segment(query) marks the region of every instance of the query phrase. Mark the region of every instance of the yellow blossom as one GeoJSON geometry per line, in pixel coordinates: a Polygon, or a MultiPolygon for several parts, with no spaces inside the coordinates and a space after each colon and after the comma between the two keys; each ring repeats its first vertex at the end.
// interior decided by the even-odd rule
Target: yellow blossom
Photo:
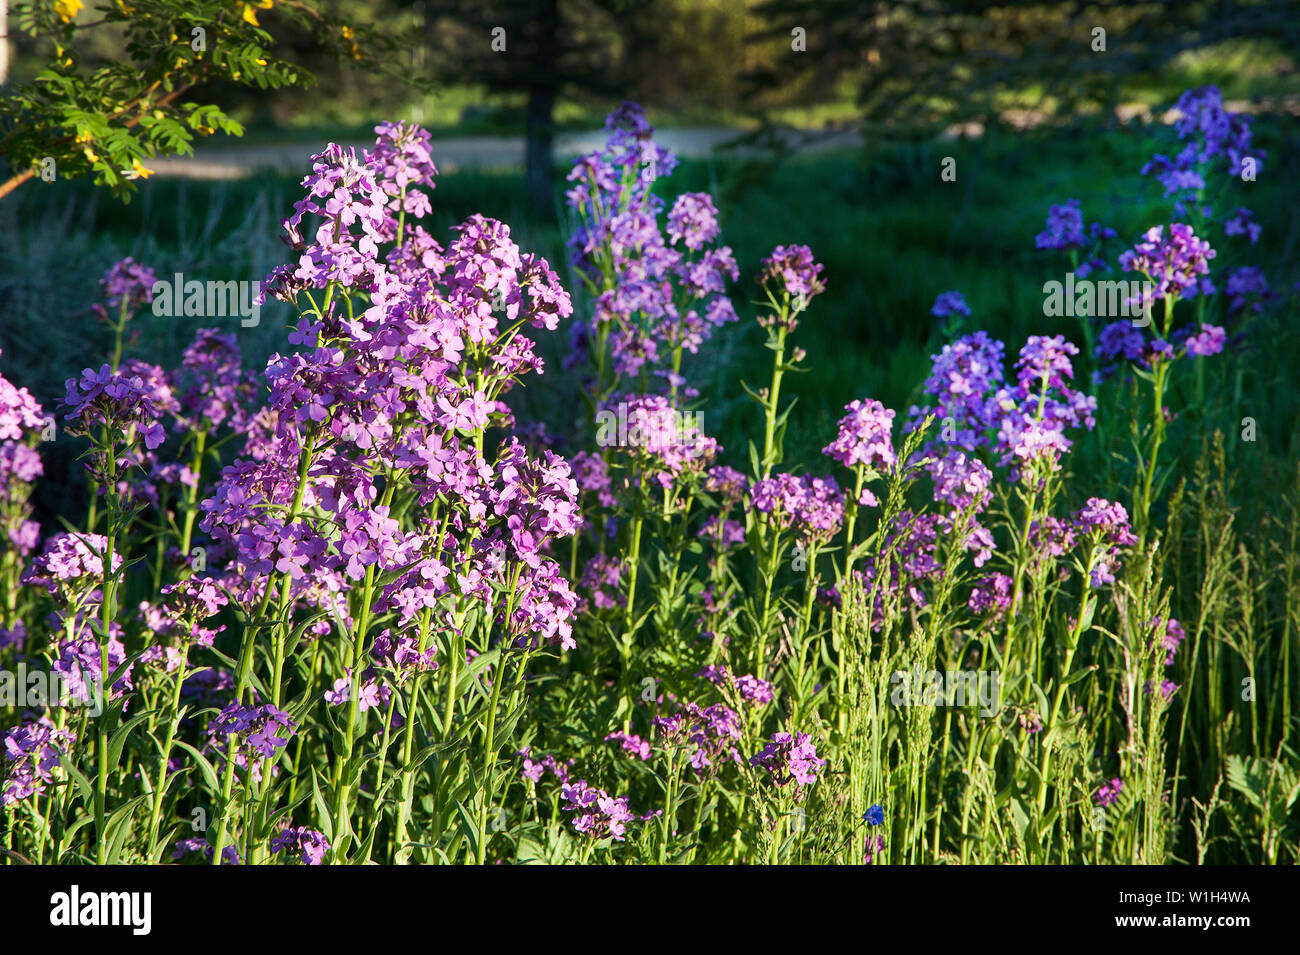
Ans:
{"type": "Polygon", "coordinates": [[[69,22],[77,16],[83,6],[82,0],[54,0],[54,10],[63,22],[69,22]]]}
{"type": "Polygon", "coordinates": [[[133,160],[131,169],[123,169],[124,177],[130,180],[134,180],[148,177],[153,174],[153,171],[143,166],[138,158],[133,160]]]}
{"type": "Polygon", "coordinates": [[[355,31],[351,26],[344,25],[341,32],[343,37],[347,42],[350,55],[355,59],[360,59],[361,55],[358,46],[355,41],[355,31]]]}

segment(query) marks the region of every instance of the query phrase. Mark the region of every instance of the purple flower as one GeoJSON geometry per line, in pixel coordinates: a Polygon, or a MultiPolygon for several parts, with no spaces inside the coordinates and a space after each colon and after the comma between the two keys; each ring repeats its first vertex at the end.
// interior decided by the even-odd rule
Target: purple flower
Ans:
{"type": "MultiPolygon", "coordinates": [[[[50,594],[58,593],[61,587],[80,587],[84,581],[90,581],[92,586],[103,582],[104,574],[103,557],[108,551],[108,540],[104,535],[61,533],[49,536],[41,555],[35,559],[23,578],[24,582],[45,586],[50,594]]],[[[111,571],[115,572],[121,568],[123,559],[120,551],[114,551],[111,571]]]]}
{"type": "Polygon", "coordinates": [[[1081,534],[1090,534],[1095,542],[1088,569],[1092,587],[1098,587],[1115,581],[1114,573],[1119,567],[1119,554],[1122,549],[1131,547],[1138,542],[1131,530],[1127,512],[1122,504],[1095,497],[1088,499],[1087,505],[1074,515],[1072,524],[1081,534]]]}
{"type": "Polygon", "coordinates": [[[138,263],[131,257],[126,257],[113,265],[106,271],[100,283],[105,292],[107,307],[115,311],[123,307],[130,313],[141,305],[152,301],[156,276],[152,270],[138,263]]]}
{"type": "Polygon", "coordinates": [[[865,401],[854,400],[844,407],[849,413],[839,420],[837,437],[822,452],[851,469],[860,465],[883,472],[897,464],[891,434],[895,411],[886,409],[879,401],[869,399],[865,401]]]}
{"type": "Polygon", "coordinates": [[[174,409],[175,402],[160,370],[143,363],[128,364],[113,372],[106,363],[97,372],[87,367],[80,378],[69,378],[66,383],[65,405],[71,409],[65,418],[73,424],[73,433],[93,435],[100,429],[123,435],[126,444],[132,444],[137,436],[142,437],[146,448],[151,451],[163,444],[166,435],[160,421],[164,412],[174,409]]]}
{"type": "Polygon", "coordinates": [[[1167,654],[1165,662],[1166,666],[1173,664],[1178,650],[1186,638],[1186,633],[1178,620],[1171,618],[1162,621],[1160,617],[1151,622],[1154,630],[1163,634],[1160,639],[1162,648],[1166,650],[1167,654]]]}
{"type": "Polygon", "coordinates": [[[619,731],[608,734],[605,738],[606,741],[619,741],[624,751],[644,761],[650,759],[651,747],[648,742],[635,734],[626,733],[619,731]]]}
{"type": "Polygon", "coordinates": [[[1080,200],[1070,198],[1065,205],[1051,205],[1046,222],[1046,229],[1037,235],[1035,241],[1036,248],[1058,250],[1082,248],[1086,241],[1080,200]]]}
{"type": "Polygon", "coordinates": [[[321,865],[330,846],[328,839],[322,833],[303,827],[289,827],[272,837],[270,847],[272,855],[283,850],[299,853],[303,865],[321,865]]]}
{"type": "Polygon", "coordinates": [[[217,755],[217,762],[224,762],[227,750],[227,738],[232,735],[236,741],[235,764],[250,770],[254,782],[262,779],[261,764],[263,760],[272,760],[272,776],[278,772],[274,762],[297,728],[297,723],[284,712],[269,704],[247,708],[238,703],[230,703],[208,725],[208,747],[217,755]]]}
{"type": "Polygon", "coordinates": [[[572,821],[575,831],[596,839],[612,838],[616,841],[624,841],[626,837],[626,824],[638,818],[629,810],[627,797],[612,798],[603,790],[590,787],[584,779],[574,783],[563,785],[561,792],[564,810],[575,813],[572,821]]]}
{"type": "Polygon", "coordinates": [[[1122,781],[1117,777],[1101,785],[1093,797],[1097,805],[1103,807],[1108,807],[1115,804],[1123,787],[1122,781]]]}
{"type": "Polygon", "coordinates": [[[1252,211],[1242,206],[1224,224],[1224,234],[1228,236],[1239,235],[1247,235],[1252,246],[1257,243],[1263,228],[1255,221],[1252,211]]]}
{"type": "Polygon", "coordinates": [[[34,431],[43,427],[44,420],[42,407],[32,396],[26,388],[17,388],[4,377],[0,375],[0,440],[22,440],[24,429],[34,431]]]}
{"type": "Polygon", "coordinates": [[[750,759],[750,764],[768,769],[769,779],[774,785],[783,786],[793,781],[800,796],[803,788],[816,782],[816,773],[826,765],[826,760],[818,758],[809,734],[777,732],[771,738],[763,750],[750,759]]]}
{"type": "Polygon", "coordinates": [[[755,511],[770,516],[777,527],[793,530],[802,537],[822,540],[829,539],[839,528],[843,520],[844,504],[843,492],[833,478],[778,473],[757,482],[750,488],[750,499],[755,511]]]}
{"type": "Polygon", "coordinates": [[[931,410],[939,420],[941,441],[973,452],[983,441],[987,430],[996,428],[1002,412],[994,393],[1003,385],[1003,343],[992,339],[984,331],[977,331],[943,347],[940,354],[932,356],[932,370],[924,385],[925,392],[935,397],[934,408],[912,407],[907,430],[914,430],[931,410]]]}
{"type": "Polygon", "coordinates": [[[1257,313],[1263,310],[1264,306],[1272,301],[1275,297],[1261,269],[1253,266],[1243,266],[1231,273],[1226,284],[1225,291],[1230,298],[1229,311],[1235,313],[1248,306],[1251,312],[1257,313]]]}
{"type": "MultiPolygon", "coordinates": [[[[759,284],[764,286],[779,300],[784,293],[796,302],[794,312],[801,311],[813,297],[825,291],[825,281],[821,276],[824,266],[814,261],[811,250],[805,245],[776,246],[770,255],[762,260],[756,277],[759,284]]],[[[787,321],[788,330],[793,330],[796,324],[792,315],[787,321]]]]}
{"type": "Polygon", "coordinates": [[[982,578],[973,586],[968,599],[968,607],[974,614],[1002,617],[1010,607],[1013,587],[1012,578],[1002,573],[992,573],[982,578]]]}
{"type": "Polygon", "coordinates": [[[741,716],[724,704],[701,707],[691,702],[685,702],[680,711],[670,715],[657,717],[654,722],[660,745],[667,747],[685,747],[690,750],[689,763],[694,772],[701,774],[715,770],[717,761],[724,758],[739,763],[741,757],[735,745],[743,738],[741,716]]]}
{"type": "Polygon", "coordinates": [[[941,293],[937,296],[930,313],[932,316],[941,318],[956,314],[967,317],[971,316],[971,311],[960,291],[953,290],[941,293]]]}
{"type": "Polygon", "coordinates": [[[864,840],[864,864],[870,865],[877,857],[883,853],[885,843],[883,835],[867,835],[864,840]]]}
{"type": "Polygon", "coordinates": [[[1171,224],[1166,235],[1164,226],[1153,226],[1134,247],[1120,255],[1119,263],[1125,271],[1137,271],[1148,277],[1157,286],[1141,304],[1148,305],[1154,300],[1193,297],[1199,294],[1210,294],[1215,290],[1208,278],[1209,262],[1217,255],[1208,242],[1197,237],[1190,226],[1180,223],[1171,224]]]}
{"type": "Polygon", "coordinates": [[[1145,340],[1141,332],[1133,325],[1131,320],[1126,319],[1109,324],[1103,328],[1099,336],[1095,352],[1098,357],[1108,360],[1114,360],[1120,358],[1134,362],[1142,357],[1145,344],[1145,340]]]}
{"type": "Polygon", "coordinates": [[[24,722],[3,732],[3,759],[0,763],[0,807],[8,807],[19,801],[43,794],[46,785],[54,782],[54,770],[59,768],[61,756],[69,754],[76,737],[72,730],[58,730],[46,716],[37,721],[24,722]]]}
{"type": "Polygon", "coordinates": [[[1200,332],[1187,338],[1185,345],[1187,355],[1194,356],[1214,356],[1223,350],[1226,340],[1226,335],[1224,329],[1218,326],[1203,324],[1200,332]]]}
{"type": "Polygon", "coordinates": [[[670,240],[674,245],[681,241],[689,250],[698,251],[715,239],[719,232],[717,218],[718,214],[711,197],[705,193],[682,193],[675,200],[667,218],[667,230],[670,240]]]}

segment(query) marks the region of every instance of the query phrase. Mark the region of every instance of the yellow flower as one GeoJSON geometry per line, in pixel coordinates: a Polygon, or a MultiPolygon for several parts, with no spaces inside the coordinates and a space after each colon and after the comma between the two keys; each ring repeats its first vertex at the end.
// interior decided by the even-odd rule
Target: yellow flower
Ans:
{"type": "Polygon", "coordinates": [[[262,9],[271,9],[274,0],[254,0],[254,3],[246,3],[242,4],[242,18],[251,25],[260,26],[254,7],[262,9]]]}
{"type": "Polygon", "coordinates": [[[69,22],[77,16],[83,6],[82,0],[54,0],[54,10],[63,22],[69,22]]]}
{"type": "Polygon", "coordinates": [[[126,179],[133,180],[147,178],[154,173],[141,164],[138,158],[133,160],[131,169],[122,171],[126,179]]]}
{"type": "Polygon", "coordinates": [[[86,130],[83,130],[76,135],[75,142],[79,143],[90,142],[93,138],[90,132],[86,130]]]}
{"type": "Polygon", "coordinates": [[[355,31],[351,26],[344,25],[341,31],[343,37],[347,42],[350,55],[355,59],[361,59],[361,54],[355,40],[355,31]]]}
{"type": "Polygon", "coordinates": [[[99,158],[92,148],[88,146],[83,149],[83,153],[88,161],[92,163],[98,162],[99,158]]]}

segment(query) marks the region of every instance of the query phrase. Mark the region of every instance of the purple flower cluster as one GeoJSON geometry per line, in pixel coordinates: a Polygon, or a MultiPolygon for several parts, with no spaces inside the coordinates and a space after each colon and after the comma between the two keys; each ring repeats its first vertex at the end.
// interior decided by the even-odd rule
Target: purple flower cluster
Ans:
{"type": "Polygon", "coordinates": [[[567,764],[562,764],[550,755],[543,756],[540,760],[532,760],[531,755],[531,747],[525,747],[516,753],[522,758],[522,775],[533,782],[540,782],[545,772],[550,772],[560,783],[567,783],[570,777],[569,769],[573,764],[573,760],[569,760],[567,764]]]}
{"type": "MultiPolygon", "coordinates": [[[[788,301],[791,308],[782,323],[788,332],[797,328],[796,314],[805,309],[812,298],[826,290],[826,282],[821,276],[825,266],[816,262],[810,249],[803,245],[776,246],[770,255],[761,261],[756,280],[778,304],[788,301]]],[[[776,314],[759,317],[760,327],[773,327],[783,319],[776,314]]]]}
{"type": "Polygon", "coordinates": [[[944,442],[972,452],[983,444],[986,432],[996,428],[1001,411],[996,394],[1003,384],[1003,357],[1006,346],[983,331],[977,331],[944,346],[939,354],[931,357],[931,372],[924,384],[924,392],[935,397],[935,405],[923,409],[914,405],[910,410],[908,430],[915,428],[927,413],[933,412],[939,420],[944,442]]]}
{"type": "Polygon", "coordinates": [[[602,410],[609,410],[611,406],[618,408],[627,421],[627,444],[624,449],[634,457],[639,479],[652,481],[665,488],[684,472],[699,472],[709,466],[720,449],[716,440],[705,435],[690,415],[684,415],[664,396],[647,394],[611,399],[602,410]]]}
{"type": "Polygon", "coordinates": [[[107,308],[116,311],[123,309],[128,312],[132,312],[140,306],[153,301],[153,289],[157,280],[153,270],[138,263],[131,257],[127,257],[114,264],[107,270],[100,283],[106,297],[107,308]]]}
{"type": "Polygon", "coordinates": [[[1225,236],[1246,235],[1252,245],[1257,243],[1263,228],[1256,222],[1250,209],[1240,206],[1233,215],[1224,222],[1224,232],[1225,236]]]}
{"type": "Polygon", "coordinates": [[[605,737],[605,741],[618,741],[624,751],[644,761],[649,759],[651,752],[651,746],[649,742],[635,734],[615,730],[605,737]]]}
{"type": "Polygon", "coordinates": [[[1114,805],[1118,800],[1123,787],[1122,779],[1114,778],[1102,784],[1093,797],[1096,804],[1101,807],[1108,807],[1114,805]]]}
{"type": "Polygon", "coordinates": [[[1152,226],[1133,247],[1119,256],[1119,264],[1126,271],[1137,271],[1151,280],[1155,288],[1143,293],[1137,305],[1149,306],[1153,301],[1194,297],[1199,294],[1214,294],[1215,288],[1209,277],[1209,262],[1217,255],[1208,242],[1197,237],[1189,225],[1174,222],[1166,231],[1165,226],[1152,226]]]}
{"type": "Polygon", "coordinates": [[[377,183],[388,198],[386,205],[388,215],[379,232],[387,240],[397,239],[399,220],[405,216],[420,217],[431,212],[431,203],[427,194],[420,187],[433,189],[437,171],[431,156],[431,134],[415,124],[385,122],[375,127],[376,146],[365,153],[366,163],[375,171],[377,183]]]}
{"type": "MultiPolygon", "coordinates": [[[[103,655],[99,640],[82,617],[72,619],[71,635],[64,634],[56,643],[58,658],[51,666],[51,671],[61,677],[70,699],[90,704],[97,699],[104,680],[103,655]]],[[[113,623],[106,646],[109,674],[115,672],[127,656],[118,625],[113,623]]],[[[113,697],[117,698],[132,688],[132,663],[112,686],[113,697]]]]}
{"type": "MultiPolygon", "coordinates": [[[[412,226],[428,205],[419,189],[431,186],[434,172],[425,131],[399,124],[379,127],[379,143],[361,159],[333,145],[320,155],[285,230],[301,254],[296,271],[280,270],[271,286],[279,297],[311,305],[291,339],[306,350],[270,357],[265,375],[270,391],[267,406],[249,419],[244,456],[227,466],[211,495],[202,501],[202,529],[232,554],[223,581],[244,603],[256,604],[273,573],[289,576],[294,603],[346,616],[347,594],[368,579],[384,579],[374,609],[398,617],[391,638],[398,658],[409,655],[411,627],[427,610],[442,614],[458,598],[489,605],[512,643],[535,638],[572,647],[571,619],[578,600],[547,554],[554,540],[576,532],[578,487],[565,461],[548,450],[535,457],[512,434],[487,458],[484,431],[513,421],[502,398],[527,372],[541,372],[544,364],[521,327],[553,329],[572,312],[571,300],[544,259],[520,251],[503,222],[470,216],[444,251],[412,226]],[[408,488],[417,504],[446,516],[405,527],[379,498],[384,483],[408,488]],[[402,243],[384,260],[379,248],[402,233],[402,243]],[[341,308],[341,299],[360,293],[370,299],[341,308]],[[308,239],[308,215],[322,222],[308,239]],[[510,604],[497,598],[503,589],[514,593],[510,604]]],[[[209,376],[228,389],[235,382],[229,373],[209,376]]]]}
{"type": "MultiPolygon", "coordinates": [[[[200,853],[210,860],[213,856],[214,848],[204,837],[191,837],[176,842],[173,848],[172,859],[182,859],[187,853],[196,852],[200,853]]],[[[222,852],[222,865],[240,865],[240,860],[237,847],[232,845],[225,847],[222,852]]]]}
{"type": "Polygon", "coordinates": [[[1001,453],[1002,464],[1014,463],[1013,475],[1034,460],[1043,460],[1050,470],[1057,470],[1060,455],[1067,452],[1073,444],[1066,436],[1066,430],[1082,427],[1091,430],[1095,424],[1096,399],[1070,387],[1073,371],[1070,357],[1078,354],[1078,347],[1059,336],[1031,336],[1021,350],[1016,366],[1016,386],[998,394],[997,403],[1004,413],[999,423],[995,449],[1001,453]]]}
{"type": "Polygon", "coordinates": [[[594,295],[592,324],[576,330],[575,350],[589,349],[592,335],[607,334],[615,374],[634,377],[684,350],[695,354],[716,328],[737,318],[726,292],[726,282],[739,276],[731,248],[714,244],[719,234],[716,209],[710,197],[701,193],[681,194],[667,215],[667,240],[658,222],[665,204],[650,189],[656,179],[670,174],[678,162],[671,152],[652,142],[653,129],[635,104],[624,103],[606,118],[607,140],[601,149],[579,158],[567,179],[575,183],[566,196],[579,221],[569,240],[572,260],[594,295]]]}
{"type": "Polygon", "coordinates": [[[1186,633],[1180,622],[1172,617],[1165,620],[1157,617],[1152,623],[1153,629],[1162,634],[1160,638],[1161,645],[1167,654],[1165,662],[1166,667],[1173,664],[1178,650],[1186,638],[1186,633]]]}
{"type": "Polygon", "coordinates": [[[1252,147],[1251,119],[1248,115],[1229,112],[1224,108],[1220,91],[1214,85],[1185,91],[1180,97],[1175,107],[1180,115],[1175,125],[1178,137],[1186,145],[1175,155],[1156,154],[1141,170],[1142,175],[1154,174],[1164,187],[1166,198],[1175,197],[1174,213],[1181,216],[1196,208],[1207,185],[1207,176],[1218,162],[1225,163],[1227,174],[1235,178],[1243,175],[1247,158],[1254,162],[1256,176],[1265,152],[1252,147]]]}
{"type": "Polygon", "coordinates": [[[892,443],[892,423],[896,413],[875,399],[865,401],[855,400],[844,407],[848,413],[838,423],[838,433],[834,440],[822,452],[850,469],[860,466],[880,472],[888,471],[897,463],[892,443]]]}
{"type": "Polygon", "coordinates": [[[657,717],[654,722],[659,744],[666,747],[686,747],[690,749],[689,764],[699,774],[715,767],[717,762],[724,759],[739,763],[741,757],[736,746],[743,736],[743,722],[736,712],[724,704],[716,704],[706,707],[687,701],[680,711],[670,715],[657,717]]]}
{"type": "Polygon", "coordinates": [[[73,433],[95,436],[98,431],[124,435],[126,445],[134,445],[137,435],[149,451],[164,443],[165,434],[161,421],[164,413],[174,408],[174,400],[161,374],[151,375],[154,367],[141,364],[135,367],[125,366],[113,372],[106,363],[97,371],[87,368],[79,379],[71,377],[66,384],[65,405],[71,409],[65,418],[73,424],[73,433]],[[135,371],[145,371],[143,376],[135,371]]]}
{"type": "MultiPolygon", "coordinates": [[[[297,723],[284,712],[269,704],[252,707],[245,707],[236,702],[228,705],[208,724],[209,746],[223,762],[227,751],[227,737],[233,736],[236,743],[235,764],[249,770],[255,782],[261,780],[261,760],[275,760],[297,728],[297,723]]],[[[272,764],[272,776],[278,768],[272,764]]]]}
{"type": "MultiPolygon", "coordinates": [[[[881,553],[888,555],[882,568],[874,557],[865,560],[862,569],[853,572],[865,596],[876,593],[871,609],[871,629],[878,630],[883,626],[886,603],[904,592],[917,609],[929,605],[923,585],[938,578],[943,568],[935,557],[941,522],[940,515],[915,513],[905,508],[897,516],[885,535],[881,553]]],[[[968,536],[965,546],[969,546],[974,537],[968,536]]]]}
{"type": "Polygon", "coordinates": [[[322,833],[303,827],[289,827],[272,837],[270,847],[272,855],[283,850],[299,853],[302,865],[321,865],[330,847],[329,841],[322,833]]]}
{"type": "Polygon", "coordinates": [[[948,317],[954,314],[969,318],[972,313],[969,306],[960,291],[952,290],[938,294],[929,313],[933,316],[940,318],[948,317]]]}
{"type": "Polygon", "coordinates": [[[43,794],[46,785],[54,782],[53,771],[60,766],[61,757],[70,753],[76,737],[72,730],[59,730],[45,716],[37,721],[24,722],[5,731],[3,735],[3,749],[4,765],[0,767],[0,780],[3,784],[0,794],[0,807],[8,807],[19,801],[43,794]]]}
{"type": "Polygon", "coordinates": [[[751,504],[756,511],[769,517],[777,528],[793,530],[802,539],[827,540],[841,527],[844,511],[844,493],[833,478],[779,473],[755,482],[749,492],[751,504]]]}
{"type": "Polygon", "coordinates": [[[1234,313],[1249,308],[1250,312],[1259,313],[1276,297],[1272,291],[1261,269],[1253,266],[1242,266],[1230,274],[1224,290],[1229,297],[1229,311],[1234,313]]]}
{"type": "Polygon", "coordinates": [[[596,839],[612,838],[616,841],[625,841],[627,823],[635,821],[638,817],[629,809],[627,797],[611,797],[603,790],[589,786],[584,779],[562,786],[563,810],[575,813],[572,823],[576,831],[596,839]]]}
{"type": "Polygon", "coordinates": [[[1120,568],[1119,557],[1121,549],[1132,547],[1138,541],[1131,531],[1127,512],[1122,504],[1094,497],[1072,518],[1075,527],[1081,535],[1092,535],[1093,549],[1087,569],[1092,587],[1099,587],[1115,581],[1114,572],[1120,568]]]}
{"type": "Polygon", "coordinates": [[[44,420],[42,408],[26,388],[18,388],[0,374],[0,441],[15,441],[24,438],[24,431],[35,431],[41,428],[44,420]]]}
{"type": "Polygon", "coordinates": [[[227,425],[237,434],[244,432],[248,425],[247,406],[254,392],[254,377],[242,368],[241,352],[234,335],[214,329],[199,329],[193,343],[185,349],[180,368],[167,376],[168,386],[178,405],[176,429],[208,431],[227,425]]]}
{"type": "Polygon", "coordinates": [[[751,674],[733,675],[726,666],[710,664],[695,675],[719,687],[734,687],[742,699],[752,704],[761,706],[771,702],[774,698],[773,688],[769,682],[751,674]]]}
{"type": "MultiPolygon", "coordinates": [[[[24,583],[44,586],[50,594],[67,593],[81,588],[83,580],[102,583],[104,575],[103,555],[107,554],[108,540],[103,535],[89,534],[60,533],[49,537],[41,554],[33,561],[24,578],[24,583]]],[[[116,572],[122,567],[122,554],[114,552],[111,571],[116,572]]]]}
{"type": "Polygon", "coordinates": [[[925,384],[925,392],[935,397],[933,407],[911,407],[908,430],[917,427],[928,413],[939,419],[938,438],[927,443],[922,452],[932,457],[945,457],[949,448],[972,452],[983,447],[999,455],[1000,464],[1008,466],[1014,480],[1030,462],[1043,461],[1050,471],[1056,469],[1059,457],[1073,446],[1065,434],[1070,428],[1093,428],[1096,399],[1070,387],[1073,374],[1071,358],[1079,349],[1061,336],[1031,336],[1021,350],[1015,366],[1016,378],[1014,387],[1004,385],[1002,361],[1005,346],[981,331],[962,337],[932,357],[932,372],[925,384]]]}
{"type": "MultiPolygon", "coordinates": [[[[1064,205],[1051,205],[1046,221],[1046,228],[1035,237],[1035,247],[1040,249],[1069,251],[1075,253],[1088,249],[1094,249],[1100,243],[1117,235],[1116,231],[1095,222],[1085,227],[1080,200],[1070,198],[1064,205]]],[[[1100,256],[1093,254],[1075,269],[1075,274],[1082,278],[1099,269],[1109,271],[1109,266],[1100,256]]]]}
{"type": "Polygon", "coordinates": [[[579,605],[580,612],[586,612],[593,607],[597,610],[604,610],[625,607],[627,597],[620,591],[620,582],[626,563],[623,559],[598,553],[590,559],[584,568],[581,583],[581,590],[590,595],[590,600],[583,598],[579,605]]]}
{"type": "Polygon", "coordinates": [[[769,779],[774,785],[783,786],[793,781],[796,785],[796,791],[802,795],[802,787],[815,784],[817,772],[826,765],[826,760],[818,758],[815,745],[808,734],[800,733],[776,732],[761,752],[750,758],[750,764],[768,769],[769,779]]]}
{"type": "Polygon", "coordinates": [[[989,615],[996,619],[1004,615],[1010,607],[1013,589],[1013,581],[1008,575],[1000,573],[991,573],[978,580],[972,587],[968,600],[968,608],[977,615],[989,615]]]}

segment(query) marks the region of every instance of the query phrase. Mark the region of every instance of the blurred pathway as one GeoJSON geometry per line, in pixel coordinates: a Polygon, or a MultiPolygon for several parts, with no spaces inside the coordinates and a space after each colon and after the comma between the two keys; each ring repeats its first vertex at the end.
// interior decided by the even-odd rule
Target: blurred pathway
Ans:
{"type": "MultiPolygon", "coordinates": [[[[198,148],[192,157],[158,158],[147,164],[159,177],[213,180],[247,178],[266,170],[291,174],[306,173],[310,167],[310,157],[326,144],[243,145],[235,141],[231,146],[198,148]]],[[[433,138],[433,158],[440,172],[453,173],[462,168],[522,168],[525,150],[523,137],[467,137],[433,138]]],[[[718,147],[747,134],[746,129],[722,127],[656,130],[655,140],[683,157],[698,158],[709,156],[718,147]]],[[[554,152],[557,160],[567,159],[596,149],[604,143],[605,133],[597,131],[556,135],[554,152]]],[[[861,138],[855,130],[822,136],[808,151],[861,146],[861,138]]],[[[369,147],[374,142],[345,142],[344,146],[369,147]]],[[[789,134],[791,143],[802,137],[792,130],[789,134]]]]}
{"type": "MultiPolygon", "coordinates": [[[[311,157],[326,144],[301,142],[272,145],[249,145],[233,139],[228,145],[198,148],[192,157],[158,158],[147,164],[159,177],[213,180],[249,178],[263,171],[306,175],[311,157]]],[[[519,169],[523,167],[525,147],[523,137],[513,136],[434,137],[433,159],[440,172],[453,173],[461,169],[519,169]]],[[[739,127],[656,129],[655,140],[685,158],[705,158],[721,147],[753,132],[739,127]]],[[[863,139],[858,131],[804,131],[782,126],[770,131],[777,140],[806,153],[860,147],[863,139]]],[[[554,158],[559,162],[601,147],[606,136],[602,130],[556,135],[554,158]]],[[[1178,115],[1173,109],[1157,114],[1141,104],[1127,104],[1116,108],[1119,121],[1172,123],[1178,115]]],[[[1002,118],[1016,128],[1033,128],[1044,118],[1032,111],[1008,111],[1002,118]]],[[[1300,116],[1300,97],[1281,97],[1268,104],[1269,108],[1300,116]]],[[[982,135],[983,127],[977,123],[951,126],[941,138],[982,135]]],[[[1223,104],[1232,111],[1256,112],[1259,105],[1240,100],[1223,104]]],[[[739,154],[761,151],[764,147],[756,145],[736,148],[739,154]]],[[[372,141],[343,143],[359,149],[373,145],[372,141]]]]}

